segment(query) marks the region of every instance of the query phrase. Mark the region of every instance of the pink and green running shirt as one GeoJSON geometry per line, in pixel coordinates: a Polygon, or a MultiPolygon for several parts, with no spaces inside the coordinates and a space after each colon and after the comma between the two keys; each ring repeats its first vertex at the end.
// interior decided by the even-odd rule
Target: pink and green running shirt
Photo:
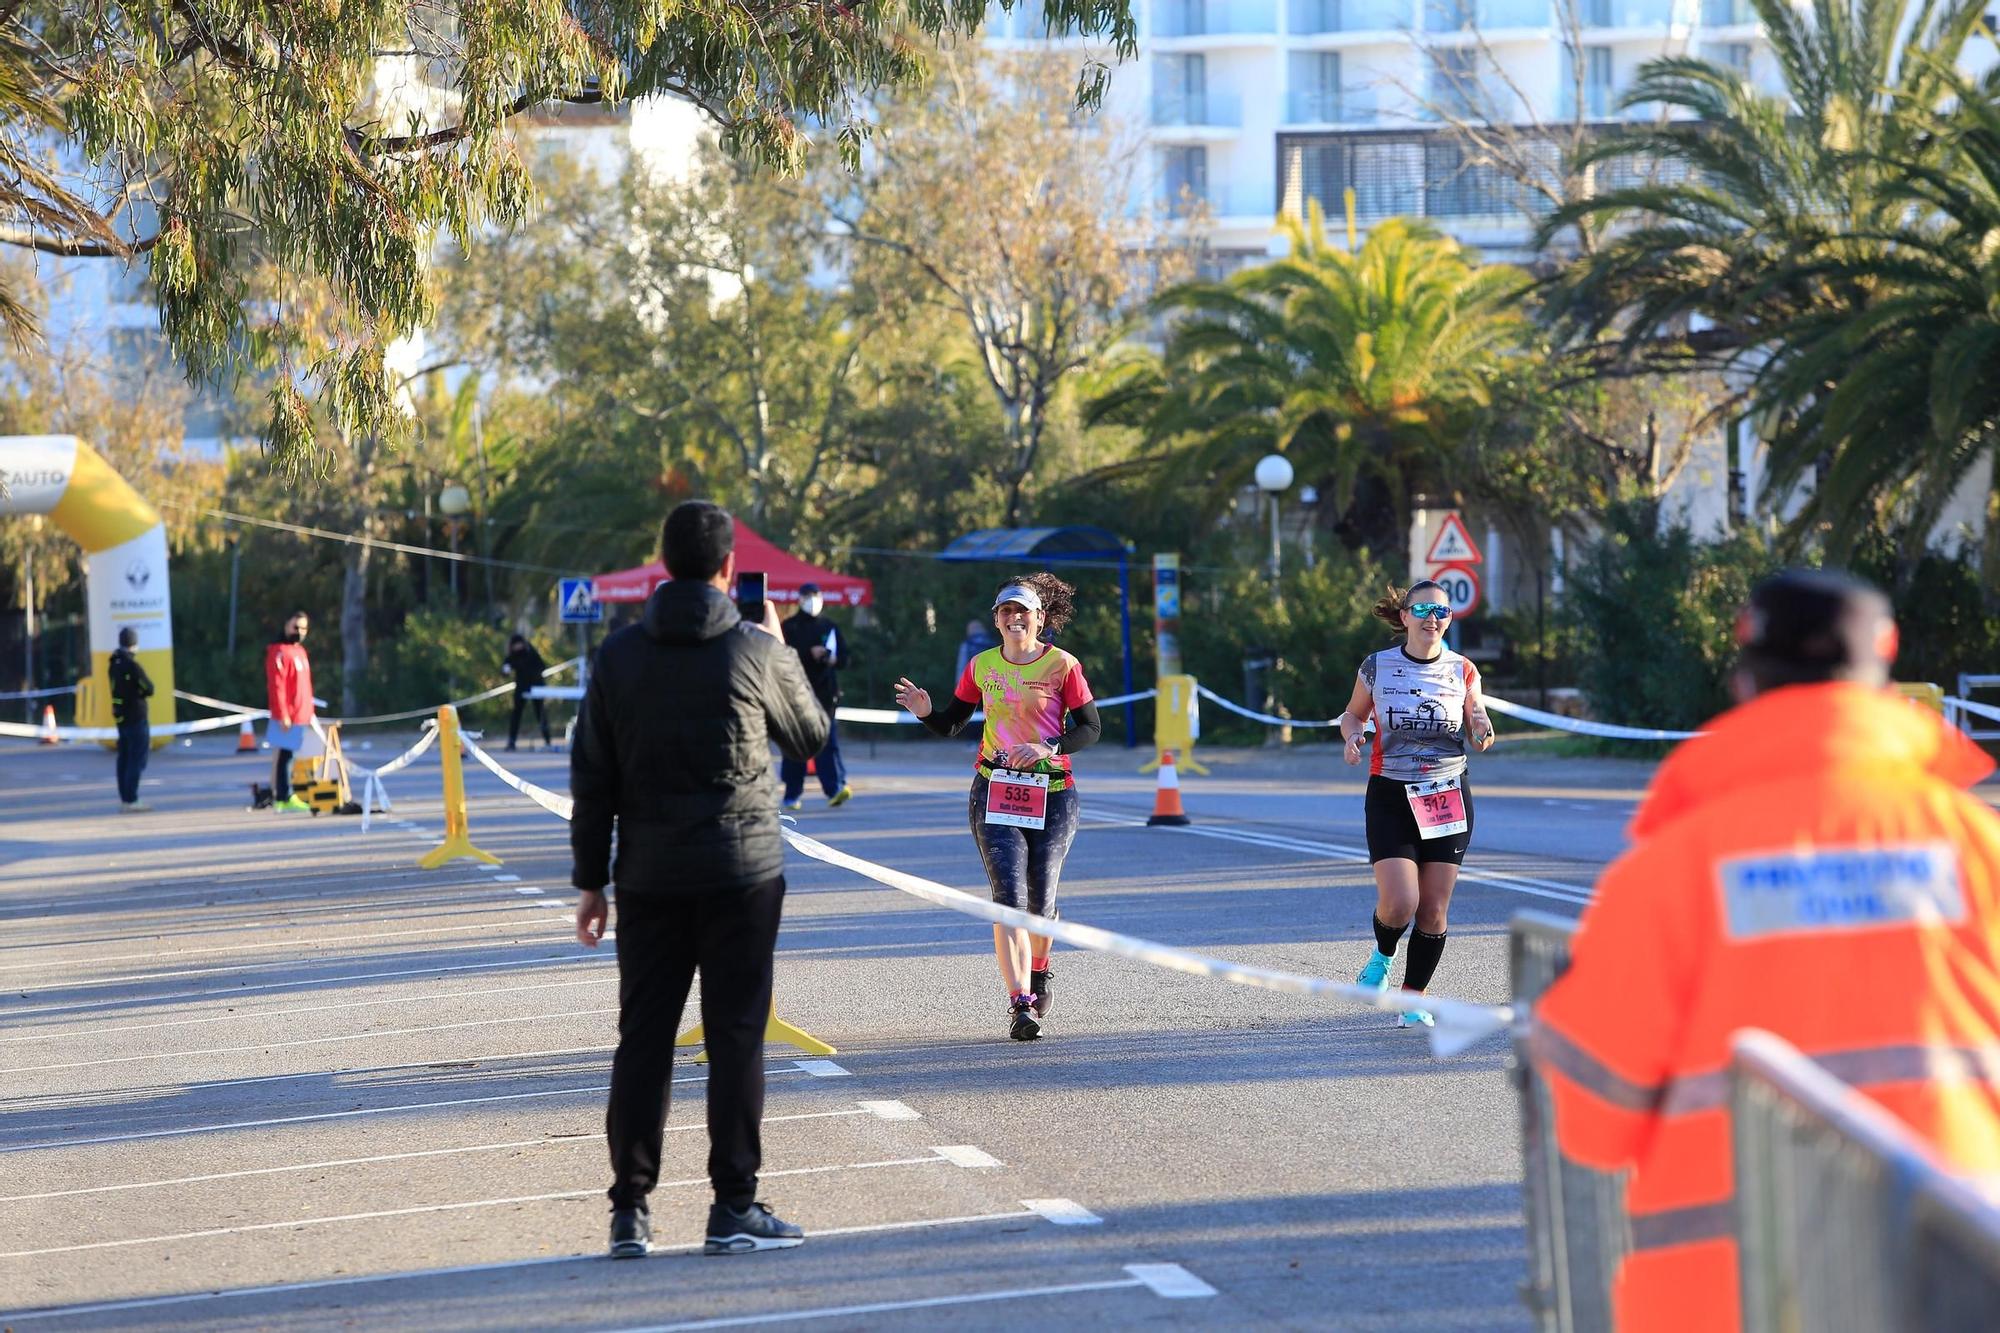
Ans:
{"type": "MultiPolygon", "coordinates": [[[[1079,661],[1065,651],[1049,644],[1038,658],[1027,664],[1010,663],[998,647],[978,653],[969,661],[954,690],[957,699],[984,707],[985,719],[979,759],[989,767],[998,766],[1007,747],[1028,742],[1052,743],[1063,732],[1065,713],[1094,699],[1079,661]]],[[[1036,765],[1033,770],[1065,777],[1071,770],[1070,756],[1059,754],[1036,765]]]]}

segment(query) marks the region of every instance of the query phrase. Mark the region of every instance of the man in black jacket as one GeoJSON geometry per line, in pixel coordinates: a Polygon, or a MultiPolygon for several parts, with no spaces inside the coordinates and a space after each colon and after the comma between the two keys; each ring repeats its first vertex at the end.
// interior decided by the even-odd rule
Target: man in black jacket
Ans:
{"type": "Polygon", "coordinates": [[[576,920],[579,942],[595,948],[605,931],[607,883],[616,883],[620,1014],[606,1122],[612,1169],[612,1257],[638,1257],[650,1251],[648,1195],[658,1180],[675,1034],[696,969],[702,976],[701,1013],[712,1070],[708,1083],[709,1173],[716,1197],[707,1224],[706,1253],[728,1254],[798,1245],[804,1234],[755,1199],[764,1098],[763,1035],[771,1005],[774,949],[784,892],[783,849],[768,744],[799,760],[821,748],[829,725],[768,606],[764,625],[745,625],[727,591],[734,579],[733,522],[723,509],[703,500],[678,505],[663,525],[662,549],[671,580],[654,591],[640,623],[611,633],[598,651],[579,718],[571,761],[573,882],[581,894],[576,920]],[[610,864],[613,821],[618,829],[617,863],[610,864]]]}
{"type": "Polygon", "coordinates": [[[129,626],[120,629],[117,648],[110,656],[107,666],[109,689],[117,732],[116,781],[123,812],[132,813],[143,812],[151,808],[139,798],[139,784],[150,754],[149,700],[156,688],[133,651],[138,641],[137,630],[129,626]]]}
{"type": "MultiPolygon", "coordinates": [[[[799,589],[799,610],[783,622],[783,640],[797,653],[813,692],[830,719],[827,740],[813,761],[817,777],[830,806],[840,806],[852,798],[839,746],[837,720],[833,715],[839,698],[838,671],[849,664],[845,640],[834,623],[820,614],[824,602],[818,585],[806,582],[799,589]]],[[[781,764],[784,807],[791,810],[801,809],[807,763],[787,757],[781,764]]]]}

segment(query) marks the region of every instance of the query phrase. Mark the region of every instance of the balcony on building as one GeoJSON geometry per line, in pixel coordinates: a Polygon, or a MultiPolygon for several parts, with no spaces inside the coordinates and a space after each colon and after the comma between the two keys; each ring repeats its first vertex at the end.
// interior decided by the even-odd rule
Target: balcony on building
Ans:
{"type": "Polygon", "coordinates": [[[1329,219],[1339,219],[1345,211],[1344,191],[1354,190],[1356,220],[1365,226],[1395,216],[1431,219],[1448,231],[1460,229],[1528,233],[1530,212],[1546,211],[1546,201],[1526,193],[1506,172],[1485,161],[1449,129],[1414,129],[1290,134],[1279,135],[1279,204],[1283,211],[1304,214],[1310,202],[1318,202],[1329,219]]]}
{"type": "Polygon", "coordinates": [[[1155,39],[1218,37],[1275,37],[1277,32],[1277,0],[1153,0],[1151,36],[1155,39]]]}
{"type": "Polygon", "coordinates": [[[1297,88],[1287,94],[1286,123],[1290,125],[1324,124],[1331,125],[1373,125],[1380,118],[1379,97],[1376,88],[1297,88]]]}
{"type": "Polygon", "coordinates": [[[1408,30],[1413,24],[1415,12],[1410,0],[1291,0],[1288,12],[1288,32],[1294,36],[1309,36],[1356,33],[1398,33],[1408,30]]]}
{"type": "Polygon", "coordinates": [[[1706,27],[1745,27],[1755,25],[1758,21],[1756,13],[1748,0],[1703,0],[1701,8],[1701,23],[1706,27]]]}
{"type": "Polygon", "coordinates": [[[1629,31],[1652,33],[1675,26],[1692,24],[1693,8],[1684,0],[1578,0],[1578,21],[1586,31],[1595,33],[1629,31]]]}
{"type": "Polygon", "coordinates": [[[1155,202],[1156,207],[1175,217],[1184,217],[1204,210],[1211,219],[1254,217],[1267,222],[1276,216],[1272,189],[1258,189],[1231,183],[1214,182],[1200,185],[1184,183],[1170,190],[1163,187],[1155,202]]]}
{"type": "Polygon", "coordinates": [[[1513,29],[1541,30],[1553,26],[1552,0],[1423,0],[1424,31],[1436,34],[1476,31],[1484,33],[1513,29]]]}
{"type": "Polygon", "coordinates": [[[1152,104],[1151,124],[1156,128],[1171,129],[1236,130],[1242,126],[1242,101],[1236,95],[1209,91],[1155,92],[1152,104]]]}

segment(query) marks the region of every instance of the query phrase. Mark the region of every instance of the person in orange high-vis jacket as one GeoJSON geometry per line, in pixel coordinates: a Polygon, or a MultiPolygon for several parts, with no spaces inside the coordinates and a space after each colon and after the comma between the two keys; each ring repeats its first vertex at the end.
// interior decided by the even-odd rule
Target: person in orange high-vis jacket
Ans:
{"type": "Polygon", "coordinates": [[[267,647],[265,663],[269,720],[265,739],[274,753],[272,792],[273,809],[286,813],[307,812],[311,807],[292,792],[290,782],[291,765],[294,753],[303,747],[304,737],[314,721],[315,707],[310,662],[304,645],[309,629],[308,614],[299,610],[287,618],[281,636],[267,647]]]}
{"type": "Polygon", "coordinates": [[[1658,772],[1631,825],[1635,846],[1606,871],[1574,941],[1572,966],[1538,1003],[1531,1050],[1553,1089],[1558,1145],[1565,1158],[1606,1171],[1627,1171],[1631,1251],[1614,1281],[1618,1330],[1726,1333],[1740,1327],[1727,1076],[1732,1035],[1745,1027],[1771,1030],[1907,1123],[1949,1162],[1969,1172],[2000,1170],[2000,816],[1967,792],[1994,764],[1936,715],[1886,690],[1897,635],[1886,598],[1863,583],[1829,572],[1786,572],[1758,585],[1736,628],[1743,655],[1734,684],[1740,703],[1674,752],[1658,772]]]}

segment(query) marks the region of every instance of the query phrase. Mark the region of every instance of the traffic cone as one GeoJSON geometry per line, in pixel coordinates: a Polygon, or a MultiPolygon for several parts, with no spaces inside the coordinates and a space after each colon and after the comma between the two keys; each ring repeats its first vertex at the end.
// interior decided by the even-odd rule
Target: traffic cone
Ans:
{"type": "Polygon", "coordinates": [[[52,705],[45,705],[42,723],[42,729],[37,742],[42,745],[55,745],[60,743],[57,727],[55,711],[52,705]]]}
{"type": "Polygon", "coordinates": [[[246,717],[241,724],[236,750],[239,753],[256,751],[259,747],[253,729],[251,721],[246,717]]]}
{"type": "Polygon", "coordinates": [[[1183,809],[1174,754],[1168,750],[1162,756],[1157,779],[1155,808],[1147,822],[1149,826],[1161,825],[1178,826],[1188,825],[1191,821],[1183,809]]]}

